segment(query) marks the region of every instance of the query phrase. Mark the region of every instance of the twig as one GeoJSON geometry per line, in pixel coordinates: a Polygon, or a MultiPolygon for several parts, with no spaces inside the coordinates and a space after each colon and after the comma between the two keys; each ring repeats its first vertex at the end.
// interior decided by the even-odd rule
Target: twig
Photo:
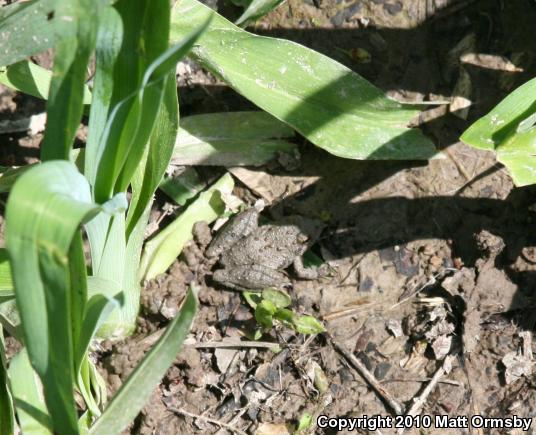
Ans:
{"type": "MultiPolygon", "coordinates": [[[[430,378],[425,378],[421,379],[389,379],[380,381],[380,383],[384,384],[385,383],[423,383],[428,382],[432,379],[430,378]]],[[[463,386],[463,384],[457,381],[450,380],[446,379],[448,380],[441,380],[437,383],[455,386],[459,387],[463,386]]]]}
{"type": "Polygon", "coordinates": [[[240,429],[238,429],[231,425],[211,418],[189,412],[181,408],[169,407],[168,410],[177,414],[179,414],[204,421],[205,422],[219,426],[239,435],[248,435],[240,429]]]}
{"type": "Polygon", "coordinates": [[[396,399],[383,387],[369,370],[365,366],[361,361],[350,352],[348,351],[328,333],[326,334],[334,348],[343,355],[354,368],[369,384],[373,389],[384,401],[396,415],[402,415],[403,409],[396,399]]]}
{"type": "MultiPolygon", "coordinates": [[[[192,345],[192,347],[199,348],[267,348],[282,347],[286,347],[287,345],[283,343],[272,342],[250,341],[228,340],[224,340],[217,342],[199,342],[192,345]]],[[[186,344],[185,347],[189,347],[186,344]]]]}
{"type": "MultiPolygon", "coordinates": [[[[430,394],[436,386],[440,380],[443,375],[448,374],[451,370],[454,357],[449,354],[445,359],[442,366],[438,369],[434,375],[429,383],[422,392],[419,397],[413,399],[413,403],[409,410],[407,411],[406,415],[413,416],[420,414],[421,410],[430,394]]],[[[404,432],[404,428],[402,428],[397,431],[398,435],[402,434],[404,432]]]]}

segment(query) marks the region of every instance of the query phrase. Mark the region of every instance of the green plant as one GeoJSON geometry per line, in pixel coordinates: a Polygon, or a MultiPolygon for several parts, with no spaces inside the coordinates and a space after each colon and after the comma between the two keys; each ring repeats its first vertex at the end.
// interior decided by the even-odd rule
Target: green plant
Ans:
{"type": "Polygon", "coordinates": [[[465,131],[461,137],[461,141],[480,149],[494,151],[499,162],[503,163],[508,169],[516,185],[522,186],[536,183],[536,160],[534,151],[536,143],[536,77],[512,92],[485,116],[479,119],[465,131]]]}
{"type": "Polygon", "coordinates": [[[253,339],[259,339],[263,333],[268,331],[273,327],[275,323],[280,323],[294,330],[299,333],[308,334],[316,334],[324,332],[325,330],[321,323],[313,316],[305,315],[298,315],[288,308],[292,302],[290,297],[285,291],[269,288],[260,292],[242,292],[248,304],[254,309],[254,316],[260,327],[252,333],[253,339]]]}
{"type": "MultiPolygon", "coordinates": [[[[379,90],[343,66],[315,52],[288,41],[260,37],[242,30],[194,0],[180,0],[170,9],[168,0],[31,0],[0,8],[0,34],[6,50],[0,51],[0,82],[31,95],[47,99],[47,123],[39,165],[2,171],[0,190],[9,193],[6,211],[6,251],[0,251],[0,324],[26,347],[7,363],[4,347],[0,345],[0,433],[15,433],[15,421],[23,433],[118,433],[132,420],[175,356],[191,324],[196,308],[195,292],[192,288],[179,313],[162,337],[107,406],[104,383],[87,354],[94,337],[123,338],[133,330],[139,309],[140,281],[165,271],[190,237],[195,220],[213,220],[225,211],[225,197],[234,185],[229,173],[195,199],[198,189],[187,198],[193,201],[177,220],[146,244],[142,260],[143,239],[154,192],[160,185],[173,153],[186,154],[184,138],[203,145],[203,158],[233,151],[237,157],[253,144],[262,146],[254,156],[261,163],[276,152],[294,148],[288,141],[291,128],[333,154],[350,158],[415,159],[431,157],[436,149],[418,130],[406,128],[417,109],[387,99],[379,90]],[[177,142],[179,113],[174,69],[178,60],[188,53],[272,116],[254,114],[238,116],[256,119],[255,131],[238,129],[216,137],[204,131],[202,117],[186,121],[177,142]],[[53,47],[56,53],[52,72],[28,62],[27,57],[53,47]],[[89,115],[88,137],[84,149],[73,150],[74,136],[84,114],[89,115]],[[91,88],[86,85],[86,71],[94,55],[95,73],[91,88]],[[74,393],[75,388],[84,400],[85,412],[79,416],[74,393]],[[86,264],[84,242],[88,239],[91,261],[86,264]]],[[[294,315],[280,296],[265,290],[255,310],[258,321],[266,327],[276,319],[301,332],[316,333],[323,329],[315,319],[294,315]]],[[[230,127],[233,115],[219,115],[230,127]]]]}

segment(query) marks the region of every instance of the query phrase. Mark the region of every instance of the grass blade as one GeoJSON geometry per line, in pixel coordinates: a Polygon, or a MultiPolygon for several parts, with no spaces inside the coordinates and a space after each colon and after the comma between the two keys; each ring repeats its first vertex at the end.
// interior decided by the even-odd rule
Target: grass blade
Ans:
{"type": "Polygon", "coordinates": [[[197,291],[191,288],[179,313],[176,317],[168,326],[166,331],[122,386],[103,413],[90,430],[90,434],[119,434],[135,417],[176,357],[189,331],[197,309],[197,291]]]}
{"type": "Polygon", "coordinates": [[[209,17],[213,18],[206,32],[201,35],[191,55],[228,84],[259,107],[292,127],[316,145],[337,156],[355,159],[426,159],[432,157],[436,151],[432,143],[419,130],[407,128],[408,124],[419,112],[411,107],[386,98],[381,91],[357,74],[330,58],[293,42],[254,35],[239,28],[196,0],[183,0],[174,4],[172,15],[171,40],[179,40],[209,17]]]}
{"type": "Polygon", "coordinates": [[[229,194],[235,186],[231,175],[227,173],[202,194],[177,218],[169,225],[161,231],[152,239],[146,243],[140,267],[142,279],[151,279],[167,270],[180,253],[185,243],[192,238],[192,229],[194,224],[199,221],[212,222],[225,211],[225,205],[221,197],[222,192],[229,194]]]}

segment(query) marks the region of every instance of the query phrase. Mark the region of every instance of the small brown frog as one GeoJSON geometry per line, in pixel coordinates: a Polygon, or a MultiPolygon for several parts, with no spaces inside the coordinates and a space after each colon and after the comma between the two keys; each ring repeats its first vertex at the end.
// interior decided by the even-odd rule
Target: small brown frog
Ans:
{"type": "Polygon", "coordinates": [[[258,225],[259,210],[253,207],[241,212],[228,222],[215,237],[207,250],[207,257],[216,257],[221,254],[219,262],[224,268],[215,271],[213,275],[214,280],[228,287],[241,290],[255,290],[270,287],[281,287],[290,284],[289,279],[283,271],[292,264],[298,276],[305,279],[315,279],[325,274],[325,268],[305,268],[302,259],[302,255],[316,240],[322,231],[323,225],[316,221],[301,217],[290,217],[280,224],[258,225]]]}

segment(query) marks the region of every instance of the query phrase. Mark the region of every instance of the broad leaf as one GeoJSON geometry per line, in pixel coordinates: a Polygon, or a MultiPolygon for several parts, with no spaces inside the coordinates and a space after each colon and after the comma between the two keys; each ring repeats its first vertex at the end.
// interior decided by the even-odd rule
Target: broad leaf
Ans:
{"type": "Polygon", "coordinates": [[[461,140],[466,143],[480,149],[495,151],[498,160],[508,168],[516,185],[522,186],[536,183],[536,78],[531,80],[512,92],[489,113],[478,120],[463,133],[461,140]]]}
{"type": "Polygon", "coordinates": [[[426,159],[432,157],[436,151],[432,143],[416,129],[406,128],[419,111],[385,97],[381,91],[357,74],[332,59],[298,44],[289,41],[254,35],[239,28],[196,0],[183,0],[174,4],[172,15],[171,40],[177,42],[212,15],[212,20],[206,32],[201,35],[192,52],[192,56],[236,90],[258,106],[291,126],[316,145],[338,156],[356,159],[426,159]]]}
{"type": "Polygon", "coordinates": [[[55,13],[55,7],[57,0],[36,0],[27,2],[17,2],[0,8],[0,47],[0,66],[6,66],[25,59],[30,56],[46,50],[52,46],[56,36],[55,29],[60,18],[55,13]]]}

